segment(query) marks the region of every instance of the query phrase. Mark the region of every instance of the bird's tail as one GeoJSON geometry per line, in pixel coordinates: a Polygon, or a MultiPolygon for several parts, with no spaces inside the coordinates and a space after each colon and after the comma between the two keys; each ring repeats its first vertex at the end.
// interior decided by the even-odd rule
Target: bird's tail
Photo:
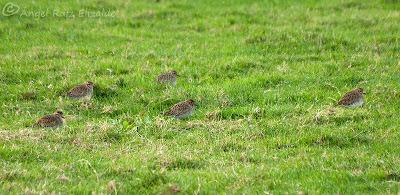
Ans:
{"type": "Polygon", "coordinates": [[[341,107],[345,104],[341,101],[339,101],[335,103],[334,106],[337,107],[341,107]]]}
{"type": "Polygon", "coordinates": [[[165,116],[171,116],[172,115],[171,111],[167,111],[160,113],[165,116]]]}
{"type": "Polygon", "coordinates": [[[33,123],[35,124],[31,125],[31,128],[39,128],[41,126],[37,123],[33,123]]]}

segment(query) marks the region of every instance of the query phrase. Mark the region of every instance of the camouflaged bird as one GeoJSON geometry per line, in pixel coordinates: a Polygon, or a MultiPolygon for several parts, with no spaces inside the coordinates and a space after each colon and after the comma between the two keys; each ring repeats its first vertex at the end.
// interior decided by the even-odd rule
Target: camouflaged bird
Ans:
{"type": "Polygon", "coordinates": [[[176,81],[178,76],[179,76],[175,70],[165,73],[162,74],[157,77],[157,82],[163,84],[169,84],[176,85],[176,81]]]}
{"type": "Polygon", "coordinates": [[[33,127],[50,128],[56,128],[62,126],[64,123],[64,119],[63,112],[61,111],[57,111],[51,115],[48,115],[41,118],[33,125],[33,127]]]}
{"type": "Polygon", "coordinates": [[[93,93],[93,86],[94,86],[93,82],[89,81],[86,82],[86,83],[76,86],[70,90],[67,94],[67,96],[73,99],[89,99],[92,97],[93,93]]]}
{"type": "Polygon", "coordinates": [[[168,111],[164,113],[164,115],[169,116],[175,117],[176,119],[180,119],[185,118],[189,116],[194,112],[195,108],[195,101],[191,99],[184,101],[176,104],[168,111]]]}
{"type": "Polygon", "coordinates": [[[345,106],[343,107],[353,108],[361,106],[364,104],[364,95],[365,93],[363,89],[361,88],[357,88],[347,93],[339,100],[338,105],[345,106]]]}

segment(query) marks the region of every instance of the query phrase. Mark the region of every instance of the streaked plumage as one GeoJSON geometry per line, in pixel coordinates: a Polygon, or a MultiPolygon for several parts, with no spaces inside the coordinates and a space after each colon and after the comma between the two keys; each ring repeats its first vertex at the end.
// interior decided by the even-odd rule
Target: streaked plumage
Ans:
{"type": "Polygon", "coordinates": [[[61,111],[57,111],[51,115],[48,115],[41,118],[34,124],[34,127],[50,128],[54,128],[62,126],[64,123],[64,119],[63,112],[61,111]]]}
{"type": "Polygon", "coordinates": [[[195,108],[195,101],[191,99],[175,104],[169,111],[165,112],[165,115],[174,117],[178,119],[180,119],[185,118],[189,116],[194,112],[195,108]]]}
{"type": "Polygon", "coordinates": [[[157,77],[157,81],[158,83],[167,84],[171,84],[176,85],[177,76],[178,76],[177,72],[175,70],[165,73],[162,74],[157,77]]]}
{"type": "Polygon", "coordinates": [[[86,82],[86,83],[76,86],[70,90],[67,94],[67,96],[73,99],[89,99],[92,97],[93,93],[93,86],[94,86],[93,82],[89,81],[86,82]]]}
{"type": "Polygon", "coordinates": [[[362,106],[364,103],[364,95],[365,93],[363,89],[361,88],[357,88],[347,93],[339,100],[338,105],[351,108],[362,106]]]}

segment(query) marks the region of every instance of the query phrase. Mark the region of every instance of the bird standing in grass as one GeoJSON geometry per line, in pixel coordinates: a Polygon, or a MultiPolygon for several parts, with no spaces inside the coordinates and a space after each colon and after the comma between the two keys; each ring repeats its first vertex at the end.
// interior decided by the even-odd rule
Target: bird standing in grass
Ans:
{"type": "Polygon", "coordinates": [[[177,72],[174,70],[171,71],[166,73],[164,73],[162,74],[157,77],[157,82],[163,84],[169,84],[176,85],[176,81],[178,76],[177,72]]]}
{"type": "Polygon", "coordinates": [[[93,82],[89,81],[86,82],[86,83],[76,86],[70,90],[67,94],[67,96],[73,99],[81,99],[90,100],[93,94],[93,86],[94,86],[93,82]]]}
{"type": "Polygon", "coordinates": [[[64,123],[64,119],[63,112],[61,111],[57,111],[51,115],[48,115],[41,118],[33,125],[34,127],[49,128],[56,128],[62,126],[64,123]]]}
{"type": "Polygon", "coordinates": [[[171,116],[176,118],[177,119],[181,119],[185,118],[189,116],[194,112],[195,108],[195,101],[191,99],[184,101],[176,104],[168,111],[164,113],[167,116],[171,116]]]}
{"type": "Polygon", "coordinates": [[[347,93],[339,100],[338,105],[343,106],[349,108],[353,108],[361,106],[364,104],[364,95],[365,93],[363,89],[361,88],[357,88],[347,93]]]}

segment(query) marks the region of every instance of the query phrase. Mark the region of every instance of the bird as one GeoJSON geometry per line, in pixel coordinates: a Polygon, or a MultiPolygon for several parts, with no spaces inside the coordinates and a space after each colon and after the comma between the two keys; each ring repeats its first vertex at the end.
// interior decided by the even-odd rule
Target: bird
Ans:
{"type": "Polygon", "coordinates": [[[54,128],[61,127],[64,123],[64,119],[63,112],[59,110],[57,110],[57,111],[50,115],[48,115],[44,116],[37,121],[33,126],[33,127],[50,128],[54,128]]]}
{"type": "Polygon", "coordinates": [[[176,85],[176,81],[178,76],[177,71],[173,70],[162,74],[157,77],[157,82],[161,84],[169,84],[176,85]]]}
{"type": "Polygon", "coordinates": [[[364,92],[363,88],[356,88],[351,91],[346,93],[338,102],[338,105],[343,106],[349,108],[353,108],[361,106],[364,104],[364,96],[365,92],[364,92]]]}
{"type": "Polygon", "coordinates": [[[89,81],[88,81],[83,84],[79,85],[78,85],[71,89],[67,94],[68,97],[72,99],[83,99],[90,100],[93,94],[93,86],[94,86],[93,82],[89,81]]]}
{"type": "Polygon", "coordinates": [[[175,117],[177,119],[182,119],[188,117],[194,112],[196,105],[195,106],[195,101],[192,99],[188,99],[188,100],[180,102],[176,104],[169,109],[169,111],[165,112],[164,115],[169,116],[175,117]]]}

